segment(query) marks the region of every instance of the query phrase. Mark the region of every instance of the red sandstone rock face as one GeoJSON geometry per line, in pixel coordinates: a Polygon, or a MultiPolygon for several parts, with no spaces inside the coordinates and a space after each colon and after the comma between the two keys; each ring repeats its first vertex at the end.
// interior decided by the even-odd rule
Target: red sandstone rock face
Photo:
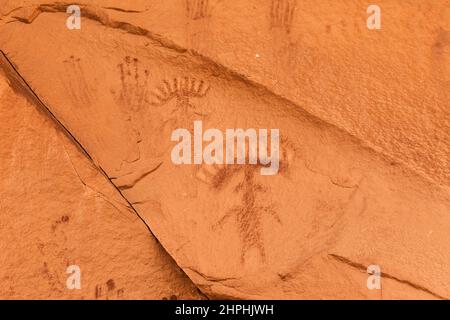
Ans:
{"type": "Polygon", "coordinates": [[[361,2],[333,6],[326,1],[313,8],[299,1],[279,0],[261,4],[187,1],[183,3],[138,2],[131,4],[104,0],[82,7],[82,30],[68,30],[66,4],[18,6],[7,1],[0,24],[0,47],[5,54],[2,65],[12,90],[3,80],[2,111],[9,126],[2,128],[2,169],[12,176],[3,180],[2,213],[6,218],[2,233],[20,236],[37,247],[28,264],[23,264],[24,250],[7,248],[23,244],[11,238],[2,243],[9,268],[2,281],[13,289],[1,293],[5,297],[94,298],[101,286],[101,298],[159,298],[174,294],[183,298],[201,298],[190,281],[210,298],[273,298],[277,299],[346,298],[369,299],[450,298],[450,228],[448,86],[448,7],[443,0],[432,6],[412,4],[407,8],[399,2],[385,3],[383,30],[370,33],[365,26],[365,5],[361,2]],[[202,120],[204,128],[279,128],[281,135],[281,165],[277,176],[261,176],[256,165],[175,165],[171,160],[171,133],[178,128],[193,129],[194,120],[202,120]],[[71,291],[64,288],[67,264],[86,263],[86,291],[71,291]],[[411,51],[413,40],[406,26],[410,10],[428,7],[418,18],[425,26],[414,37],[427,36],[422,49],[411,51]],[[368,290],[366,267],[373,264],[381,267],[383,290],[368,290]],[[47,281],[48,288],[36,293],[27,281],[47,281]],[[18,92],[16,79],[20,74],[30,87],[18,92]],[[12,132],[12,128],[25,128],[39,133],[12,132]],[[41,101],[25,102],[33,91],[41,101]],[[165,253],[146,228],[144,222],[162,245],[165,253]],[[66,129],[77,141],[62,134],[66,129]],[[329,13],[327,22],[318,18],[329,13]],[[187,276],[180,274],[173,260],[187,276]],[[26,194],[26,202],[16,200],[26,194]],[[86,156],[75,145],[79,143],[86,156]]]}

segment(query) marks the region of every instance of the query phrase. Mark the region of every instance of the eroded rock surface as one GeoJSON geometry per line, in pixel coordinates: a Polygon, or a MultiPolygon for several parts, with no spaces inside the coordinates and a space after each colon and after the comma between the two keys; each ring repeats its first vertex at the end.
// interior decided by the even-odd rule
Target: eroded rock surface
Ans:
{"type": "MultiPolygon", "coordinates": [[[[445,64],[448,59],[444,37],[439,46],[439,60],[424,58],[411,73],[401,56],[388,57],[384,51],[392,41],[404,34],[401,28],[382,41],[356,25],[351,27],[344,21],[324,25],[323,37],[316,32],[299,42],[295,42],[302,28],[292,20],[302,17],[300,2],[286,0],[251,8],[249,2],[227,11],[196,6],[158,4],[115,7],[102,3],[82,6],[82,30],[66,29],[66,4],[32,5],[4,15],[0,33],[0,48],[58,121],[77,139],[99,170],[103,171],[148,226],[170,255],[201,291],[212,298],[431,298],[448,299],[450,295],[450,196],[448,186],[448,92],[444,90],[448,75],[445,64]],[[175,165],[171,160],[171,133],[178,128],[192,130],[194,120],[202,120],[204,128],[280,128],[282,154],[280,172],[274,176],[260,176],[258,166],[175,165]],[[231,35],[245,25],[237,12],[247,11],[269,10],[271,35],[257,33],[245,47],[241,44],[249,37],[231,35]],[[174,12],[185,15],[190,27],[202,29],[183,39],[178,33],[187,25],[172,28],[165,23],[174,12]],[[368,290],[366,267],[373,264],[380,265],[383,277],[383,290],[368,290]],[[312,47],[315,40],[329,44],[337,36],[342,46],[329,53],[329,59],[312,47]],[[279,18],[276,8],[287,8],[286,2],[291,5],[287,20],[279,18]],[[360,70],[379,53],[381,57],[365,75],[360,70]],[[414,92],[418,84],[431,83],[428,94],[414,92]],[[385,69],[394,64],[398,72],[385,79],[385,69]],[[219,25],[234,13],[229,29],[219,25]],[[437,74],[423,74],[419,71],[426,65],[437,74]],[[419,98],[423,107],[420,112],[414,107],[419,98]],[[160,20],[153,19],[158,11],[165,13],[160,20]],[[352,42],[344,34],[350,29],[353,33],[352,42]],[[401,110],[392,117],[390,112],[401,106],[401,110]],[[414,84],[415,73],[424,76],[414,84]],[[364,43],[369,38],[377,44],[364,43]]],[[[438,4],[423,19],[443,14],[438,4]]],[[[262,15],[254,14],[253,26],[265,25],[262,15]]],[[[305,29],[318,28],[316,19],[309,23],[306,18],[305,29]]],[[[142,243],[134,234],[125,232],[134,241],[142,243]]],[[[327,11],[328,5],[322,5],[316,14],[327,11]]],[[[385,28],[391,25],[387,14],[385,28]]],[[[126,251],[131,257],[140,253],[126,251]]],[[[225,5],[217,1],[215,8],[225,5]]]]}

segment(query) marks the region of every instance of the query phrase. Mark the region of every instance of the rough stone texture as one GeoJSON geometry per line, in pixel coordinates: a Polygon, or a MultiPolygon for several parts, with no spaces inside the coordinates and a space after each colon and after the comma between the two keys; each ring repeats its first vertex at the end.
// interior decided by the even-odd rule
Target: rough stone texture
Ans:
{"type": "Polygon", "coordinates": [[[2,124],[0,131],[0,166],[3,175],[0,184],[0,233],[2,237],[0,244],[0,299],[159,299],[173,297],[194,299],[202,297],[192,283],[180,270],[105,176],[100,173],[66,134],[43,112],[29,93],[16,82],[7,82],[2,72],[0,76],[0,109],[2,124]],[[81,272],[81,290],[69,290],[65,284],[69,275],[65,271],[69,265],[79,265],[81,272]]]}
{"type": "MultiPolygon", "coordinates": [[[[100,1],[82,7],[82,30],[67,30],[65,4],[31,5],[15,10],[11,2],[2,11],[0,47],[59,122],[79,141],[99,170],[103,171],[143,219],[166,250],[203,293],[212,298],[350,298],[369,299],[450,298],[450,231],[448,67],[448,2],[380,2],[383,12],[383,30],[370,32],[365,27],[366,2],[308,4],[302,1],[281,0],[272,2],[238,1],[135,2],[100,1]],[[282,140],[282,167],[279,175],[262,177],[254,166],[175,166],[170,160],[170,133],[178,127],[191,128],[195,119],[203,120],[205,128],[280,128],[282,140]],[[381,265],[384,289],[375,292],[366,288],[366,267],[371,264],[381,265]],[[292,18],[280,20],[278,9],[289,6],[292,18]]],[[[124,251],[134,257],[138,255],[121,242],[124,251]]],[[[124,232],[134,241],[141,243],[132,233],[124,232]]]]}

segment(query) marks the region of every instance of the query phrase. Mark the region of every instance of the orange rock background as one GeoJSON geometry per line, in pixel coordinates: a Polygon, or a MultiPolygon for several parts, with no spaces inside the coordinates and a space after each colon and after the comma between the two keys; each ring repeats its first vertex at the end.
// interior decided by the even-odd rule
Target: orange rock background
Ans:
{"type": "Polygon", "coordinates": [[[366,26],[368,1],[303,1],[297,0],[239,1],[103,1],[81,1],[81,30],[69,30],[66,26],[68,3],[43,4],[38,1],[0,1],[1,113],[4,124],[1,129],[1,247],[0,298],[160,299],[164,298],[195,299],[212,298],[269,299],[446,299],[450,297],[449,88],[450,1],[380,1],[382,29],[370,31],[366,26]],[[263,178],[251,167],[177,166],[170,162],[170,132],[179,127],[188,128],[199,118],[208,128],[280,128],[282,153],[280,174],[263,178]],[[78,264],[82,271],[82,290],[66,289],[67,265],[78,264]],[[368,265],[379,265],[382,272],[382,290],[369,290],[366,285],[368,265]],[[164,99],[168,89],[173,97],[164,99]]]}

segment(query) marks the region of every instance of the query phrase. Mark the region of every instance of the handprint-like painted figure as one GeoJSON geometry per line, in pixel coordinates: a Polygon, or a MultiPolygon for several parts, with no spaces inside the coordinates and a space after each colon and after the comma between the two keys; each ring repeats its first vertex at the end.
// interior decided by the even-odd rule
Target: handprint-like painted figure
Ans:
{"type": "Polygon", "coordinates": [[[124,107],[126,113],[132,112],[134,113],[140,111],[148,102],[148,87],[149,71],[146,69],[142,71],[139,66],[139,62],[137,58],[132,58],[127,55],[122,63],[118,64],[118,68],[120,73],[121,86],[120,91],[118,94],[114,91],[116,99],[124,107]]]}
{"type": "Polygon", "coordinates": [[[61,81],[63,85],[73,101],[78,103],[80,107],[90,106],[94,100],[95,95],[92,88],[89,84],[85,75],[85,72],[82,66],[80,58],[74,57],[72,54],[68,59],[63,61],[66,72],[63,79],[61,81]]]}
{"type": "Polygon", "coordinates": [[[155,107],[151,109],[151,115],[148,119],[148,125],[154,130],[160,133],[154,141],[150,143],[153,155],[161,156],[169,149],[169,145],[160,144],[161,137],[165,137],[169,142],[173,130],[180,128],[185,128],[193,132],[193,120],[201,120],[207,116],[207,114],[200,112],[198,107],[192,103],[192,99],[205,97],[209,90],[209,86],[203,81],[188,77],[179,78],[177,77],[170,80],[164,80],[160,86],[151,93],[151,98],[148,105],[155,107]]]}
{"type": "Polygon", "coordinates": [[[187,0],[185,1],[187,17],[190,19],[195,20],[204,18],[208,16],[209,2],[209,0],[187,0]]]}
{"type": "Polygon", "coordinates": [[[168,112],[170,119],[177,118],[176,125],[185,125],[192,126],[192,121],[205,116],[206,114],[199,112],[197,107],[191,103],[191,98],[201,98],[206,96],[210,88],[204,81],[200,80],[200,81],[193,78],[185,77],[181,78],[175,78],[170,81],[165,79],[160,87],[153,93],[151,104],[157,106],[162,106],[175,99],[176,103],[174,109],[168,112]]]}
{"type": "Polygon", "coordinates": [[[280,28],[284,29],[286,33],[290,33],[292,24],[293,22],[296,5],[296,0],[272,0],[271,7],[270,16],[271,28],[280,28]]]}

